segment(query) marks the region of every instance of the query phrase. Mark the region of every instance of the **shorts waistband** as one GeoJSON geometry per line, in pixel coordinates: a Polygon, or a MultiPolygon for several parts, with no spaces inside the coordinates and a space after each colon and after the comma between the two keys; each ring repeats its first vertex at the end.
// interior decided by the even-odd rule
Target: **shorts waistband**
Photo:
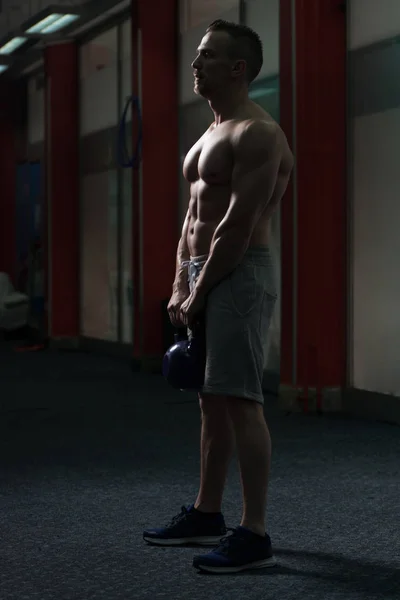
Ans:
{"type": "MultiPolygon", "coordinates": [[[[244,262],[248,260],[256,262],[258,260],[263,261],[271,259],[271,252],[269,246],[252,246],[247,249],[243,259],[244,262]]],[[[203,266],[206,262],[209,256],[208,253],[204,255],[196,256],[190,256],[190,260],[185,262],[186,266],[187,265],[191,264],[195,266],[203,266]]]]}
{"type": "Polygon", "coordinates": [[[253,257],[262,256],[269,256],[270,254],[270,247],[268,246],[250,246],[247,250],[245,254],[245,256],[255,256],[253,257]]]}
{"type": "MultiPolygon", "coordinates": [[[[266,245],[260,245],[258,246],[250,246],[246,251],[245,255],[252,255],[257,256],[263,255],[265,256],[270,254],[270,247],[266,245]]],[[[208,259],[209,254],[207,254],[195,257],[190,256],[190,260],[193,262],[202,262],[208,259]]]]}
{"type": "Polygon", "coordinates": [[[203,255],[202,255],[195,257],[190,256],[190,262],[193,264],[197,265],[204,264],[207,260],[209,255],[207,254],[203,255]]]}

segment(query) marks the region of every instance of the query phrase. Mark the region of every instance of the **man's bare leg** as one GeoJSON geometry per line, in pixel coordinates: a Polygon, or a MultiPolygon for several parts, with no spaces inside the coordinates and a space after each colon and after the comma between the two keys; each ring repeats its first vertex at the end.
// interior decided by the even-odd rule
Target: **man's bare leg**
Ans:
{"type": "Polygon", "coordinates": [[[201,432],[201,459],[200,488],[194,508],[207,513],[221,512],[223,494],[229,465],[234,449],[234,431],[228,408],[227,399],[222,396],[200,395],[200,403],[202,423],[201,432]]]}
{"type": "Polygon", "coordinates": [[[243,513],[241,525],[258,534],[264,536],[266,532],[266,526],[265,522],[266,516],[267,492],[271,458],[271,438],[265,419],[262,405],[256,402],[237,398],[228,398],[228,405],[235,432],[243,495],[243,513]]]}

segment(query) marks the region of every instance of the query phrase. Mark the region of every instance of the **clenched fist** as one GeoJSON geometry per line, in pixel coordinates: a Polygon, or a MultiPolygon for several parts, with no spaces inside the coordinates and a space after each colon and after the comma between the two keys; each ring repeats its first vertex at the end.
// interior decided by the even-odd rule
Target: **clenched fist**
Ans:
{"type": "Polygon", "coordinates": [[[186,301],[190,294],[189,290],[181,290],[183,289],[174,291],[172,295],[167,308],[170,319],[173,326],[178,328],[186,326],[182,320],[181,308],[182,304],[186,301]]]}

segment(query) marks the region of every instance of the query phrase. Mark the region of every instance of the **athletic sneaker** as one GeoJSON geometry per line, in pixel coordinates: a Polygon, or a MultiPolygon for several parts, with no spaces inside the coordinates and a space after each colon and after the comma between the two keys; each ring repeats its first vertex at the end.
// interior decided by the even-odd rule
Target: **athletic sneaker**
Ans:
{"type": "Polygon", "coordinates": [[[202,556],[196,556],[193,561],[193,566],[199,570],[211,573],[220,573],[225,574],[238,572],[250,569],[256,569],[275,566],[276,561],[273,555],[270,537],[268,535],[262,536],[258,535],[243,527],[238,527],[237,529],[231,530],[233,534],[225,537],[221,540],[221,544],[211,552],[202,556]]]}
{"type": "Polygon", "coordinates": [[[162,528],[147,530],[143,533],[143,539],[147,542],[153,545],[166,546],[176,546],[188,544],[205,545],[218,545],[227,532],[223,515],[220,513],[210,514],[201,512],[195,509],[193,505],[187,508],[182,506],[181,512],[172,519],[171,523],[162,528]]]}

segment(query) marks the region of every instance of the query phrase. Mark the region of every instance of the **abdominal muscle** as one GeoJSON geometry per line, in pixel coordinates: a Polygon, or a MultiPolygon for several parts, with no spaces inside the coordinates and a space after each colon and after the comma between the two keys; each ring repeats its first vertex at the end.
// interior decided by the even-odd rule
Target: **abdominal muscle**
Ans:
{"type": "MultiPolygon", "coordinates": [[[[227,212],[229,205],[231,193],[230,187],[221,185],[212,186],[208,185],[201,181],[199,181],[191,185],[191,197],[189,205],[189,211],[190,217],[187,236],[187,243],[191,257],[203,256],[209,254],[211,249],[214,233],[227,212]]],[[[265,211],[256,227],[250,240],[249,246],[259,246],[268,245],[268,229],[269,215],[265,211]]]]}

